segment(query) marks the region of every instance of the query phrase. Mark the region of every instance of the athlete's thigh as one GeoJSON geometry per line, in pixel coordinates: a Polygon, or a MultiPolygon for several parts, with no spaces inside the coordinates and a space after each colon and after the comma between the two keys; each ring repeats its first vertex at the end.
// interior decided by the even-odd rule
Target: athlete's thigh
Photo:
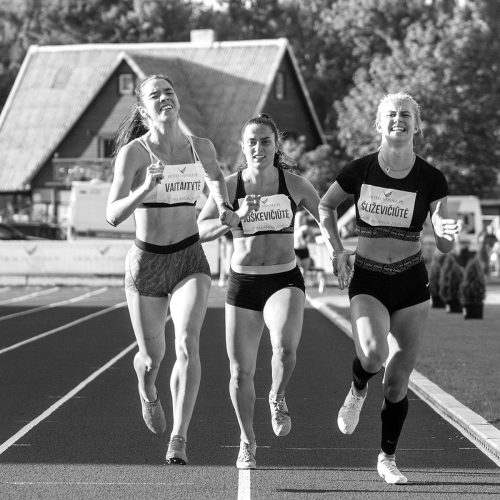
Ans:
{"type": "Polygon", "coordinates": [[[371,295],[363,294],[353,296],[350,302],[350,310],[353,338],[358,353],[367,356],[369,352],[376,351],[381,352],[387,349],[387,337],[390,326],[390,317],[387,308],[377,299],[371,295]]]}
{"type": "Polygon", "coordinates": [[[245,371],[253,373],[255,368],[256,359],[264,325],[263,315],[261,311],[247,309],[231,305],[226,303],[225,307],[226,317],[226,344],[227,352],[231,365],[245,371]]]}
{"type": "Polygon", "coordinates": [[[429,303],[427,301],[394,312],[391,317],[390,333],[388,337],[389,345],[389,354],[388,365],[392,360],[392,369],[402,369],[410,374],[414,367],[427,325],[429,313],[429,303]]]}
{"type": "Polygon", "coordinates": [[[168,297],[157,297],[143,296],[130,290],[126,290],[126,296],[132,325],[138,344],[140,350],[163,349],[165,345],[165,338],[164,333],[168,307],[168,297]]]}
{"type": "Polygon", "coordinates": [[[270,296],[266,302],[264,309],[264,319],[270,333],[271,343],[273,347],[282,347],[297,348],[301,335],[303,324],[303,320],[305,296],[301,289],[295,287],[287,287],[279,290],[270,296]]]}
{"type": "Polygon", "coordinates": [[[181,281],[174,289],[171,295],[170,304],[170,312],[174,326],[176,331],[184,331],[198,333],[201,328],[206,313],[208,297],[211,284],[211,280],[208,275],[201,273],[196,273],[181,281]]]}

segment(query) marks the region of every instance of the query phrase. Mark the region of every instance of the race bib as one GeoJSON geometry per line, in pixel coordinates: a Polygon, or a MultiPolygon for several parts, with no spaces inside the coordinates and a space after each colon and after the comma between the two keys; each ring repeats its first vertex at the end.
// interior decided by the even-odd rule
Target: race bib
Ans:
{"type": "MultiPolygon", "coordinates": [[[[283,194],[278,194],[260,198],[260,207],[258,211],[253,211],[242,221],[242,225],[244,234],[254,234],[261,231],[279,231],[292,225],[293,214],[289,197],[283,194]]],[[[245,200],[241,198],[239,202],[240,207],[245,200]]]]}
{"type": "Polygon", "coordinates": [[[357,205],[360,219],[372,226],[386,226],[406,228],[410,227],[413,215],[416,197],[416,193],[363,184],[361,188],[360,196],[357,205]]]}
{"type": "Polygon", "coordinates": [[[205,172],[203,168],[198,162],[194,164],[174,165],[166,165],[163,172],[164,177],[161,182],[157,187],[157,191],[156,202],[169,204],[184,203],[195,203],[203,190],[205,179],[205,172]]]}

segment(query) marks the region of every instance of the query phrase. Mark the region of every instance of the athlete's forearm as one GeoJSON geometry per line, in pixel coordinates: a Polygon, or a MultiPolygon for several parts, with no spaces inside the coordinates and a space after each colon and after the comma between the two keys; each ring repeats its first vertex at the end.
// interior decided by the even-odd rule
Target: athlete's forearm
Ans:
{"type": "Polygon", "coordinates": [[[229,228],[228,226],[221,223],[219,219],[204,219],[206,220],[198,221],[198,225],[201,243],[215,240],[221,237],[228,232],[229,228]]]}
{"type": "Polygon", "coordinates": [[[227,188],[223,173],[219,170],[218,176],[211,178],[207,177],[207,185],[216,203],[217,207],[221,207],[223,203],[229,203],[227,188]]]}
{"type": "Polygon", "coordinates": [[[332,258],[334,254],[344,251],[344,248],[339,234],[337,222],[337,215],[336,210],[320,202],[319,207],[319,226],[326,245],[332,258]]]}

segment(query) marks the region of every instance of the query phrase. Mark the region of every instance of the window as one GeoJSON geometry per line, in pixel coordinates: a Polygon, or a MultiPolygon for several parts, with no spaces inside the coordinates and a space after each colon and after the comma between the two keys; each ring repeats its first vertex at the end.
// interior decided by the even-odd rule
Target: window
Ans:
{"type": "Polygon", "coordinates": [[[134,92],[134,78],[132,74],[120,74],[118,78],[119,88],[119,94],[122,95],[132,95],[134,92]]]}
{"type": "Polygon", "coordinates": [[[285,99],[285,77],[284,72],[280,71],[276,73],[275,84],[275,96],[277,100],[281,100],[285,99]]]}
{"type": "Polygon", "coordinates": [[[115,142],[113,138],[108,138],[100,137],[99,140],[99,157],[102,158],[109,158],[113,156],[113,154],[115,146],[115,142]]]}

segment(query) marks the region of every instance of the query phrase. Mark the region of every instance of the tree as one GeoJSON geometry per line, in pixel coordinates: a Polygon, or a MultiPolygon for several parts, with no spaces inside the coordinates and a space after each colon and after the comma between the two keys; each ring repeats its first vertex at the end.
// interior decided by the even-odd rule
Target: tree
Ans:
{"type": "Polygon", "coordinates": [[[496,182],[500,149],[497,144],[500,131],[498,125],[500,102],[500,65],[498,61],[499,44],[475,8],[454,10],[452,17],[441,16],[436,23],[415,24],[410,27],[403,44],[393,42],[391,54],[375,56],[368,70],[358,70],[354,78],[355,86],[344,99],[336,104],[338,115],[339,139],[349,155],[359,155],[374,149],[379,138],[372,127],[379,98],[386,93],[402,89],[412,94],[421,105],[423,114],[425,139],[416,141],[417,151],[441,169],[447,176],[452,194],[473,194],[483,197],[491,196],[496,182]]]}

